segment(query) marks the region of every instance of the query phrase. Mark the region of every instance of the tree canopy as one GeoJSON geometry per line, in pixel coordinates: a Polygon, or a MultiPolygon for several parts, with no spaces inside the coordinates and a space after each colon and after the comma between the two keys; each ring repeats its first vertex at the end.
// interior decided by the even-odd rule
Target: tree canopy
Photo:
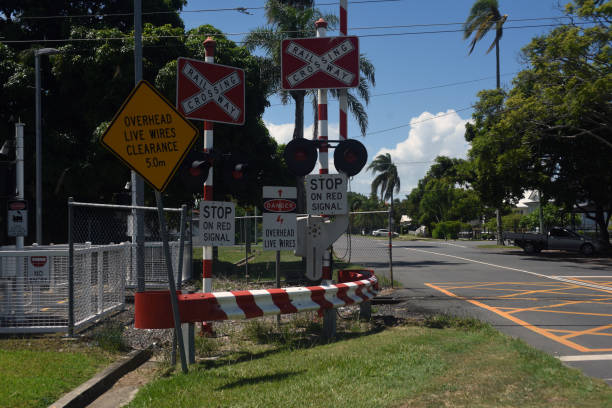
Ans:
{"type": "MultiPolygon", "coordinates": [[[[14,138],[14,124],[18,119],[25,123],[25,145],[26,199],[34,197],[34,50],[40,46],[57,48],[60,52],[55,55],[41,57],[43,141],[42,152],[45,234],[57,234],[44,237],[45,242],[65,240],[66,199],[71,196],[80,201],[110,202],[117,193],[122,192],[129,177],[129,170],[100,145],[98,140],[108,124],[134,86],[133,23],[130,3],[92,1],[58,7],[55,3],[8,2],[3,4],[1,11],[6,18],[0,22],[0,35],[8,39],[22,39],[29,42],[0,44],[0,141],[14,138]],[[29,19],[36,16],[72,16],[99,13],[98,17],[85,18],[29,19]],[[40,43],[44,31],[47,37],[65,41],[40,43]],[[45,31],[46,24],[54,24],[54,30],[45,31]],[[130,16],[113,16],[124,12],[130,16]]],[[[245,205],[260,205],[262,183],[281,183],[291,185],[292,181],[284,176],[283,165],[277,144],[269,135],[262,118],[269,93],[268,85],[260,76],[261,59],[244,48],[225,38],[221,31],[208,24],[186,31],[178,14],[184,4],[183,0],[158,0],[145,3],[143,22],[143,78],[156,86],[169,101],[174,101],[176,93],[176,59],[180,56],[204,60],[203,39],[212,34],[217,44],[215,62],[244,69],[246,78],[246,116],[244,126],[215,124],[215,148],[221,152],[241,153],[252,159],[249,165],[249,180],[243,190],[231,190],[223,178],[223,171],[214,171],[215,199],[222,200],[232,198],[245,205]]],[[[192,193],[186,191],[174,180],[166,190],[164,201],[168,207],[193,202],[192,193]]],[[[147,187],[145,200],[149,205],[153,202],[152,190],[147,187]]],[[[196,148],[202,149],[202,137],[197,137],[196,148]]],[[[193,122],[199,130],[203,128],[201,122],[193,122]]]]}

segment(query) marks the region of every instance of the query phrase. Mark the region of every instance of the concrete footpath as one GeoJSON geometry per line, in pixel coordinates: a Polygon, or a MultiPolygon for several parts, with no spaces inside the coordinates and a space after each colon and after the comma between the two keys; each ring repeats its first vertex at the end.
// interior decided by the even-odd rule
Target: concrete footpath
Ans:
{"type": "Polygon", "coordinates": [[[125,404],[131,400],[139,388],[147,382],[148,374],[152,373],[155,363],[149,360],[153,354],[151,348],[142,350],[135,350],[119,361],[114,363],[75,389],[64,395],[57,401],[49,406],[49,408],[74,408],[79,407],[115,408],[125,404]]]}

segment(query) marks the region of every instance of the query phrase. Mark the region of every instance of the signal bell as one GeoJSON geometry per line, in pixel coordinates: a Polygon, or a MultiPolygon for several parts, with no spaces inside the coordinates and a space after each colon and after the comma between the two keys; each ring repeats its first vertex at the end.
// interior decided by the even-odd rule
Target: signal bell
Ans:
{"type": "Polygon", "coordinates": [[[334,163],[338,172],[345,173],[348,177],[353,176],[359,173],[366,163],[367,159],[367,151],[364,145],[358,141],[353,139],[348,139],[340,142],[334,152],[334,163]]]}

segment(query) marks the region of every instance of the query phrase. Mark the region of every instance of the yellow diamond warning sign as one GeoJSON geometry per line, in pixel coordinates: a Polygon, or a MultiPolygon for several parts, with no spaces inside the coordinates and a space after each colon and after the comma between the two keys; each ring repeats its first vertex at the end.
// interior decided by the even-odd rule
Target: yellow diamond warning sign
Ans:
{"type": "Polygon", "coordinates": [[[126,99],[101,139],[101,143],[133,170],[140,174],[149,184],[159,191],[164,190],[195,141],[198,133],[197,129],[174,108],[148,81],[141,80],[126,99]]]}

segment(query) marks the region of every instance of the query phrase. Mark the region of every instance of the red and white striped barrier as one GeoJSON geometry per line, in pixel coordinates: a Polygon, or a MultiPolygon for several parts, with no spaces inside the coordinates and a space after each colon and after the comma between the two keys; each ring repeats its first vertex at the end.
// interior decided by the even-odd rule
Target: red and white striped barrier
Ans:
{"type": "MultiPolygon", "coordinates": [[[[345,282],[331,285],[307,287],[294,287],[281,289],[251,290],[208,293],[178,294],[178,300],[181,323],[222,320],[246,319],[268,315],[288,314],[309,311],[317,311],[321,313],[325,310],[363,302],[376,296],[378,289],[378,280],[371,271],[342,271],[339,280],[345,282]]],[[[135,327],[142,329],[174,328],[169,291],[148,291],[135,293],[135,327]]]]}

